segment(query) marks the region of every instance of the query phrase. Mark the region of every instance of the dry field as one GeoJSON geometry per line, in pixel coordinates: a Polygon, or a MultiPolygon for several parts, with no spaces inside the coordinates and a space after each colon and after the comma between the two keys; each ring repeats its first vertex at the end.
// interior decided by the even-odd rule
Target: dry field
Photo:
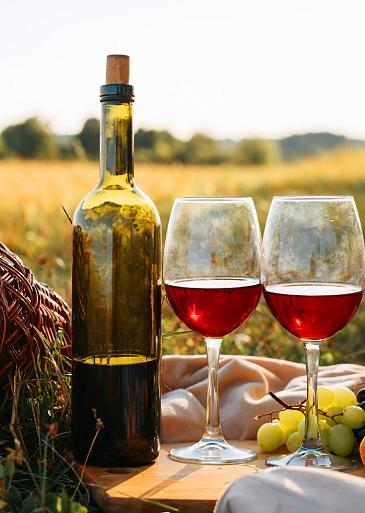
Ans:
{"type": "MultiPolygon", "coordinates": [[[[75,162],[15,161],[0,161],[0,239],[23,258],[26,264],[32,268],[38,278],[47,282],[59,291],[66,299],[70,301],[71,234],[71,227],[61,208],[62,204],[71,215],[78,201],[96,183],[98,175],[98,164],[87,162],[75,162]]],[[[139,186],[150,195],[158,207],[165,227],[174,197],[187,195],[236,196],[250,196],[254,198],[262,230],[264,225],[271,197],[278,194],[350,194],[354,195],[363,223],[365,223],[365,150],[343,150],[294,163],[262,167],[236,167],[150,166],[142,165],[136,167],[136,180],[139,186]]],[[[224,351],[233,353],[266,355],[298,360],[302,358],[302,348],[273,321],[264,304],[260,304],[257,310],[245,326],[225,340],[224,351]]],[[[322,358],[322,364],[342,361],[365,362],[365,309],[361,307],[355,319],[334,341],[327,343],[322,358]]],[[[164,345],[165,352],[200,352],[204,350],[198,339],[190,335],[168,338],[164,345]]],[[[164,332],[174,331],[182,327],[166,305],[164,311],[164,332]]]]}

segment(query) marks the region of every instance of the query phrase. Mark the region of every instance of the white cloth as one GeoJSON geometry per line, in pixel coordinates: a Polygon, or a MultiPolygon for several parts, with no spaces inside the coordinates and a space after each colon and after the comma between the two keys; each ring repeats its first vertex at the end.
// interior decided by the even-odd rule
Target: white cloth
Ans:
{"type": "Polygon", "coordinates": [[[237,480],[230,485],[216,506],[215,513],[365,513],[365,479],[340,472],[308,468],[278,468],[265,470],[254,475],[246,476],[237,480]]]}

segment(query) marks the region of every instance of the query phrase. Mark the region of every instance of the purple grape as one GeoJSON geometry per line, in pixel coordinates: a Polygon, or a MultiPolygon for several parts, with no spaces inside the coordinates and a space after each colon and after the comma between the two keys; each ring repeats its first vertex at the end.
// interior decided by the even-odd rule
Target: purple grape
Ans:
{"type": "Polygon", "coordinates": [[[363,427],[359,429],[353,429],[353,433],[357,441],[357,442],[359,446],[362,440],[365,436],[365,427],[363,427]]]}
{"type": "Polygon", "coordinates": [[[362,388],[357,392],[356,397],[358,402],[361,403],[365,401],[365,388],[362,388]]]}

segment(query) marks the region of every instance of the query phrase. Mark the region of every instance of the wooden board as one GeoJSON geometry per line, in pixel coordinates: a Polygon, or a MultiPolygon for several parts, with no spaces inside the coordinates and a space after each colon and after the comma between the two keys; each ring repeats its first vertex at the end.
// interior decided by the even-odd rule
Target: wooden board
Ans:
{"type": "MultiPolygon", "coordinates": [[[[266,468],[265,461],[266,455],[260,452],[255,441],[237,441],[232,443],[237,446],[245,447],[255,450],[258,454],[258,459],[247,464],[235,465],[207,465],[185,464],[171,460],[168,456],[169,449],[183,444],[163,445],[159,459],[152,465],[138,468],[110,469],[87,467],[84,474],[84,480],[89,486],[90,491],[94,500],[105,513],[115,513],[123,511],[130,513],[161,513],[169,510],[165,506],[176,508],[182,513],[212,513],[216,502],[221,496],[230,483],[241,476],[253,474],[266,468]]],[[[365,468],[361,465],[359,469],[351,473],[365,478],[365,468]]]]}

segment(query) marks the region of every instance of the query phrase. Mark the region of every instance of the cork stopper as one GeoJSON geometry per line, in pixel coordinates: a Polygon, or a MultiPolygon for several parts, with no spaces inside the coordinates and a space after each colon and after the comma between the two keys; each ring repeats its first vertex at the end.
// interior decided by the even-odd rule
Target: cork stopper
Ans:
{"type": "Polygon", "coordinates": [[[129,84],[129,56],[125,55],[107,55],[106,72],[106,84],[129,84]]]}

